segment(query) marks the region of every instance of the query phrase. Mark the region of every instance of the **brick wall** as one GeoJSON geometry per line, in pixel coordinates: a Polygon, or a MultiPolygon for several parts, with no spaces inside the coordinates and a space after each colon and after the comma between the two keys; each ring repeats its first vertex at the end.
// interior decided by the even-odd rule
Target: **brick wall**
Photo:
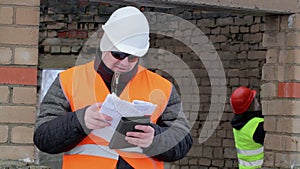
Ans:
{"type": "MultiPolygon", "coordinates": [[[[37,111],[36,106],[39,83],[37,79],[39,70],[45,68],[65,68],[73,66],[84,43],[106,20],[110,13],[119,6],[102,3],[89,3],[85,0],[79,1],[67,1],[59,5],[54,1],[41,0],[41,19],[39,10],[40,0],[0,0],[0,116],[0,167],[13,168],[28,168],[28,162],[33,163],[35,150],[32,141],[35,115],[37,111]],[[38,63],[38,54],[41,56],[38,63]]],[[[203,11],[187,8],[175,9],[157,8],[146,8],[146,10],[164,12],[179,16],[198,26],[213,43],[218,52],[225,70],[226,78],[227,98],[235,87],[242,85],[248,86],[261,91],[263,112],[265,116],[265,128],[267,132],[265,147],[266,156],[264,164],[266,168],[290,168],[299,165],[299,125],[298,101],[299,97],[299,37],[299,14],[288,16],[257,16],[211,11],[203,11]]],[[[232,115],[228,101],[217,128],[213,133],[209,140],[202,144],[198,143],[199,132],[208,116],[209,106],[215,101],[210,92],[211,82],[206,69],[200,60],[195,59],[193,51],[179,41],[163,36],[151,35],[151,47],[167,50],[177,55],[189,66],[197,80],[201,103],[199,110],[190,109],[186,112],[189,119],[196,118],[192,131],[195,142],[192,149],[186,158],[172,164],[174,168],[232,168],[237,166],[236,153],[230,123],[232,115]]],[[[190,82],[182,80],[183,90],[190,91],[188,86],[190,82]]],[[[186,31],[175,33],[189,35],[193,32],[187,28],[186,31]]],[[[88,54],[94,51],[83,51],[88,54]]]]}
{"type": "MultiPolygon", "coordinates": [[[[211,11],[205,11],[185,8],[185,9],[176,8],[172,9],[146,7],[145,11],[159,12],[163,12],[178,16],[192,23],[202,30],[206,36],[210,39],[221,59],[226,77],[226,82],[222,82],[226,86],[228,99],[231,92],[237,87],[242,85],[247,86],[260,91],[262,72],[262,68],[266,61],[266,48],[262,46],[265,18],[262,16],[244,15],[231,13],[211,11]]],[[[232,168],[237,166],[237,161],[230,121],[233,116],[227,99],[225,109],[218,126],[209,139],[203,144],[198,143],[199,134],[207,118],[210,107],[215,98],[211,96],[211,80],[203,63],[190,48],[178,40],[166,36],[151,34],[151,48],[156,48],[168,51],[178,56],[188,66],[195,76],[199,91],[200,99],[201,103],[199,108],[185,106],[186,114],[190,120],[197,119],[194,123],[192,133],[195,142],[192,149],[186,158],[171,164],[183,168],[197,168],[200,166],[203,168],[232,168]]],[[[75,65],[79,53],[87,39],[95,33],[107,19],[108,17],[119,5],[114,5],[103,3],[72,3],[62,7],[48,3],[41,4],[41,20],[39,50],[40,48],[39,69],[50,68],[66,68],[75,65]]],[[[191,91],[189,80],[182,78],[178,83],[182,88],[181,93],[191,91]]],[[[184,36],[190,36],[193,31],[187,28],[182,32],[175,32],[184,36]]],[[[87,56],[96,51],[95,49],[87,48],[83,51],[87,56]]],[[[176,65],[176,60],[168,60],[160,64],[171,65],[176,65]]],[[[186,96],[183,101],[190,105],[193,105],[193,99],[186,96]]],[[[176,70],[176,67],[169,66],[160,68],[169,68],[171,67],[183,77],[186,72],[176,70]]],[[[158,22],[164,23],[164,18],[157,18],[158,22]]],[[[195,43],[194,46],[204,45],[195,43]]],[[[163,57],[165,53],[160,53],[163,57]]],[[[211,68],[215,66],[212,63],[211,68]]],[[[198,41],[194,39],[190,41],[198,41]]]]}
{"type": "MultiPolygon", "coordinates": [[[[0,4],[0,80],[0,149],[0,159],[5,160],[19,160],[31,163],[34,159],[34,148],[32,138],[34,127],[36,108],[37,84],[38,45],[39,23],[39,0],[22,1],[18,0],[1,0],[0,4]]],[[[1,168],[5,166],[1,162],[0,164],[1,168]]]]}
{"type": "Polygon", "coordinates": [[[296,168],[300,166],[299,139],[300,141],[299,132],[299,104],[299,62],[299,36],[300,20],[299,14],[295,14],[288,16],[279,16],[267,17],[267,24],[266,31],[264,35],[264,46],[268,47],[267,56],[267,62],[263,68],[263,86],[262,84],[263,111],[265,115],[265,128],[267,132],[265,144],[266,160],[265,166],[269,168],[296,168]]]}
{"type": "MultiPolygon", "coordinates": [[[[91,37],[101,26],[108,18],[110,13],[111,13],[119,6],[111,6],[106,3],[92,2],[88,3],[84,0],[79,1],[66,1],[64,4],[50,1],[41,1],[41,8],[40,31],[39,42],[40,57],[39,68],[65,68],[74,66],[80,52],[83,52],[82,48],[89,37],[91,37]],[[53,59],[52,55],[55,55],[56,59],[53,59]]],[[[91,51],[84,51],[90,56],[91,51]]]]}
{"type": "MultiPolygon", "coordinates": [[[[262,41],[264,29],[264,17],[258,16],[240,15],[222,12],[215,12],[184,9],[183,10],[175,9],[166,12],[179,16],[197,25],[211,41],[219,55],[223,65],[226,77],[226,82],[219,81],[220,84],[225,83],[227,90],[227,99],[234,88],[241,86],[247,86],[260,91],[261,77],[262,66],[265,64],[266,50],[262,45],[262,41]]],[[[200,97],[200,106],[199,110],[195,112],[192,108],[184,107],[187,114],[190,119],[196,118],[192,133],[194,137],[194,145],[188,156],[176,163],[183,167],[194,167],[196,168],[200,166],[204,168],[231,168],[237,166],[236,155],[230,121],[233,116],[228,101],[218,126],[209,139],[203,144],[198,144],[198,138],[202,128],[207,120],[211,106],[219,101],[212,94],[212,81],[219,78],[213,78],[208,75],[208,70],[213,70],[217,67],[213,61],[209,67],[204,67],[203,62],[196,58],[194,52],[182,43],[160,35],[151,37],[154,48],[164,49],[180,57],[187,64],[194,74],[197,81],[200,97]]],[[[182,91],[189,91],[191,83],[188,81],[183,82],[179,81],[182,91]]],[[[187,27],[182,34],[189,37],[189,32],[194,33],[193,29],[189,30],[189,26],[185,26],[187,27]]],[[[193,106],[193,98],[182,97],[184,102],[190,102],[190,105],[193,106]]],[[[165,65],[176,65],[176,60],[168,60],[165,65]]],[[[200,48],[200,46],[206,44],[196,43],[194,48],[200,48]]],[[[179,75],[184,76],[186,72],[182,71],[179,75]]],[[[158,11],[162,9],[155,9],[152,11],[158,11]]],[[[178,67],[173,67],[175,72],[178,67]]],[[[164,23],[163,19],[159,23],[164,23]]],[[[218,119],[214,115],[213,118],[218,119]]]]}

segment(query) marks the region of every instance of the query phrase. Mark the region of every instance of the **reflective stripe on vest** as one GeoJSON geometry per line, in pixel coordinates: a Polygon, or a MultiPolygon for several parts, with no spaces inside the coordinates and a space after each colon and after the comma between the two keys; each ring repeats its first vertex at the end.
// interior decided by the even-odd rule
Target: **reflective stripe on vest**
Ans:
{"type": "Polygon", "coordinates": [[[263,160],[259,160],[250,162],[244,161],[240,159],[238,159],[240,165],[247,167],[251,167],[260,166],[263,164],[263,160]]]}
{"type": "Polygon", "coordinates": [[[239,163],[239,168],[255,168],[259,167],[263,164],[264,150],[263,146],[259,143],[257,143],[253,140],[253,136],[257,127],[259,123],[264,121],[264,119],[263,118],[255,117],[248,121],[246,125],[245,125],[239,130],[233,129],[233,132],[235,141],[235,145],[237,150],[237,154],[239,163]]]}
{"type": "Polygon", "coordinates": [[[254,155],[256,155],[264,152],[264,147],[261,147],[261,148],[254,150],[243,150],[236,148],[237,149],[237,153],[249,156],[254,155]]]}
{"type": "MultiPolygon", "coordinates": [[[[63,169],[82,169],[78,166],[86,166],[85,168],[95,167],[96,168],[114,169],[117,163],[117,155],[119,155],[134,168],[139,169],[163,169],[163,162],[151,158],[139,153],[130,153],[118,150],[114,150],[119,153],[115,156],[109,153],[112,151],[104,152],[102,151],[108,149],[106,140],[91,134],[87,137],[73,149],[65,154],[63,160],[63,169]],[[90,149],[93,143],[97,147],[101,146],[103,149],[98,152],[90,149]]],[[[94,70],[94,61],[83,65],[77,66],[62,72],[59,75],[61,86],[64,93],[70,104],[72,111],[75,111],[97,102],[103,102],[109,93],[109,91],[100,75],[94,70]]],[[[126,86],[119,97],[124,100],[131,102],[134,100],[141,100],[150,102],[157,105],[157,108],[151,116],[151,122],[154,124],[166,107],[172,90],[172,85],[170,82],[156,74],[140,66],[139,65],[138,72],[126,86]]]]}
{"type": "Polygon", "coordinates": [[[83,145],[77,146],[76,147],[69,151],[64,154],[77,154],[88,155],[102,157],[109,158],[117,160],[119,156],[117,152],[108,148],[107,146],[103,146],[95,144],[87,144],[83,145]]]}

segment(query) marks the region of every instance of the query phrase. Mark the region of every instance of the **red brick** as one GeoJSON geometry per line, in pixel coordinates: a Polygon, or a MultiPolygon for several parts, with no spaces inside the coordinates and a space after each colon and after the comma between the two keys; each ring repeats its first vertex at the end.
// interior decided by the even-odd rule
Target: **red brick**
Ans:
{"type": "Polygon", "coordinates": [[[68,38],[76,38],[77,36],[77,31],[69,31],[68,34],[68,38]]]}
{"type": "Polygon", "coordinates": [[[300,83],[293,82],[289,82],[285,83],[286,82],[282,82],[278,83],[278,97],[291,98],[300,98],[300,83]]]}
{"type": "Polygon", "coordinates": [[[88,36],[88,32],[85,30],[80,30],[78,31],[77,32],[77,38],[87,38],[88,36]]]}
{"type": "Polygon", "coordinates": [[[24,68],[12,67],[8,67],[0,66],[0,84],[14,84],[33,85],[37,85],[37,69],[35,68],[24,68]]]}
{"type": "Polygon", "coordinates": [[[67,32],[65,31],[61,32],[58,32],[57,36],[58,34],[58,38],[66,38],[67,36],[67,32]]]}
{"type": "Polygon", "coordinates": [[[81,7],[86,6],[89,4],[88,0],[80,0],[79,3],[79,4],[81,7]]]}

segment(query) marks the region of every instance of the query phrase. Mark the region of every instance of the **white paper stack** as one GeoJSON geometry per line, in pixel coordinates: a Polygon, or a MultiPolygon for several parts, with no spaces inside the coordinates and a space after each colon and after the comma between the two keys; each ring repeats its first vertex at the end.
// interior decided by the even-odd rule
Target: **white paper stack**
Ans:
{"type": "Polygon", "coordinates": [[[101,107],[100,112],[109,116],[112,117],[111,126],[105,128],[93,130],[93,134],[97,135],[107,140],[108,141],[110,141],[113,134],[122,116],[123,117],[142,116],[147,115],[151,115],[154,111],[155,110],[157,105],[153,104],[149,102],[138,100],[134,100],[133,102],[129,102],[124,100],[122,100],[114,93],[112,93],[107,96],[101,107]]]}

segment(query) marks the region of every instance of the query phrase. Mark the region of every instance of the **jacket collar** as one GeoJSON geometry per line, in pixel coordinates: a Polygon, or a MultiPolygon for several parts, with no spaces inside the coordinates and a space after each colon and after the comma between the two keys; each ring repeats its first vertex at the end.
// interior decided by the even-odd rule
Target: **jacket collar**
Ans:
{"type": "MultiPolygon", "coordinates": [[[[114,72],[105,65],[100,58],[100,57],[97,52],[96,58],[95,56],[94,68],[97,73],[101,76],[109,90],[111,93],[111,85],[114,73],[114,72]]],[[[136,74],[138,70],[138,62],[131,71],[125,73],[121,73],[119,77],[119,81],[118,90],[121,92],[116,94],[119,95],[123,90],[127,84],[136,74]]]]}
{"type": "Polygon", "coordinates": [[[242,114],[235,114],[231,122],[232,127],[238,130],[239,130],[246,124],[247,124],[248,121],[255,117],[263,117],[262,112],[260,111],[248,111],[242,114]]]}

